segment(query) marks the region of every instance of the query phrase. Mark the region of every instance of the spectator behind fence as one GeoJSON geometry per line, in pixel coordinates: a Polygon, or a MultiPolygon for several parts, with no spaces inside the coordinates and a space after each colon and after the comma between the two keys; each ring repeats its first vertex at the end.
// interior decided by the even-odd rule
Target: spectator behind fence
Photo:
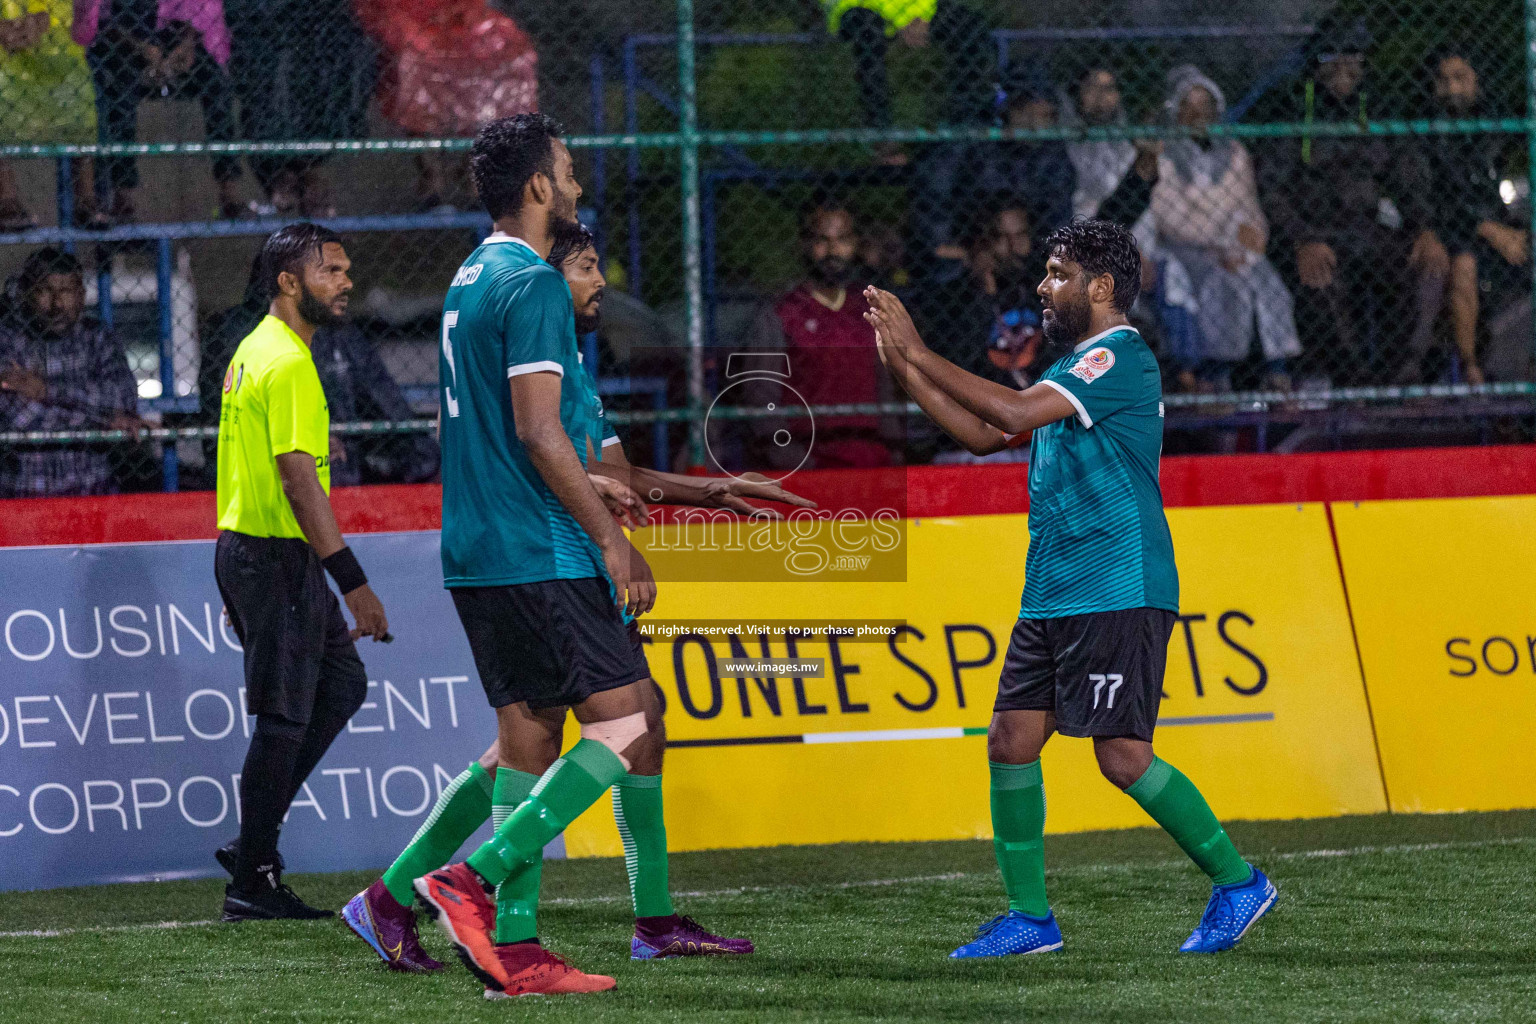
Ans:
{"type": "MultiPolygon", "coordinates": [[[[930,266],[928,276],[934,283],[944,283],[961,274],[968,255],[963,236],[969,212],[977,212],[983,197],[1008,197],[1025,210],[1036,233],[1035,249],[1046,233],[1070,219],[1074,174],[1064,143],[1057,140],[1015,140],[996,143],[942,147],[927,155],[917,169],[913,200],[918,237],[926,259],[940,261],[930,266]]],[[[998,116],[1002,126],[1027,131],[1049,129],[1058,123],[1059,97],[1046,72],[1037,66],[1025,64],[1011,70],[1000,86],[998,116]]]]}
{"type": "MultiPolygon", "coordinates": [[[[1431,205],[1447,198],[1426,188],[1423,165],[1412,144],[1376,136],[1334,136],[1311,133],[1268,141],[1259,151],[1263,193],[1284,266],[1294,261],[1297,326],[1307,342],[1301,372],[1329,376],[1336,385],[1419,381],[1424,358],[1433,343],[1435,321],[1443,306],[1450,259],[1429,226],[1431,205]]],[[[1262,111],[1260,119],[1304,124],[1366,122],[1368,112],[1365,55],[1371,39],[1362,22],[1321,26],[1302,81],[1262,111]]],[[[1456,144],[1456,137],[1436,136],[1435,146],[1456,144]]]]}
{"type": "Polygon", "coordinates": [[[1028,387],[1041,368],[1041,307],[1035,289],[1043,275],[1042,261],[1028,259],[1034,251],[1033,230],[1027,211],[1010,198],[978,201],[981,214],[967,233],[965,274],[914,292],[910,305],[915,324],[936,352],[968,372],[1016,388],[1028,387]]]}
{"type": "MultiPolygon", "coordinates": [[[[233,141],[236,135],[231,86],[225,70],[232,48],[220,0],[74,0],[73,38],[85,48],[95,81],[100,140],[104,143],[135,143],[138,104],[150,97],[197,99],[203,108],[205,133],[210,141],[233,141]]],[[[97,188],[105,194],[105,214],[114,222],[131,222],[136,216],[135,191],[140,183],[136,161],[133,157],[111,156],[99,158],[97,188]]],[[[219,216],[237,218],[243,211],[236,186],[241,173],[239,157],[214,156],[213,174],[219,193],[219,216]]]]}
{"type": "Polygon", "coordinates": [[[1201,360],[1197,374],[1200,387],[1220,391],[1231,388],[1233,369],[1251,353],[1255,324],[1264,361],[1264,386],[1289,388],[1289,360],[1302,351],[1294,321],[1292,296],[1264,254],[1268,227],[1258,201],[1253,167],[1247,149],[1235,139],[1213,139],[1207,130],[1225,110],[1225,97],[1216,83],[1189,64],[1170,70],[1166,118],[1191,133],[1166,144],[1151,202],[1160,245],[1188,270],[1197,301],[1201,360]]]}
{"type": "MultiPolygon", "coordinates": [[[[1449,304],[1455,342],[1461,358],[1463,378],[1474,385],[1492,380],[1531,380],[1531,360],[1529,244],[1527,232],[1508,224],[1499,185],[1505,171],[1505,138],[1487,133],[1439,136],[1423,148],[1429,167],[1431,194],[1436,197],[1430,220],[1450,255],[1449,304]],[[1489,328],[1486,350],[1479,356],[1480,326],[1489,328]],[[1488,323],[1480,323],[1486,308],[1488,323]]],[[[1433,52],[1428,63],[1433,79],[1435,116],[1456,119],[1487,117],[1477,69],[1465,50],[1449,47],[1433,52]]]]}
{"type": "MultiPolygon", "coordinates": [[[[93,86],[82,48],[71,40],[72,8],[70,0],[0,0],[0,139],[7,143],[57,144],[91,144],[97,135],[93,86]]],[[[25,230],[37,226],[37,220],[21,201],[13,171],[7,161],[0,161],[0,232],[25,230]]],[[[75,225],[88,227],[94,220],[94,191],[90,160],[78,157],[71,159],[75,225]]]]}
{"type": "MultiPolygon", "coordinates": [[[[386,367],[374,344],[355,323],[346,321],[316,328],[311,350],[333,424],[366,420],[407,420],[415,416],[403,392],[386,367]]],[[[332,484],[342,486],[383,482],[419,483],[430,479],[437,474],[439,456],[436,442],[424,434],[370,437],[331,436],[332,484]]],[[[218,422],[224,372],[239,343],[264,319],[271,301],[263,287],[260,255],[253,262],[242,303],[210,318],[203,336],[199,392],[203,413],[210,422],[218,422]]],[[[204,446],[210,464],[215,455],[212,443],[204,446]]]]}
{"type": "MultiPolygon", "coordinates": [[[[1149,342],[1160,338],[1162,354],[1169,360],[1186,391],[1193,386],[1193,374],[1200,357],[1196,322],[1197,306],[1188,273],[1175,257],[1158,249],[1156,227],[1150,211],[1151,192],[1158,179],[1158,159],[1164,148],[1156,139],[1074,141],[1065,146],[1074,170],[1073,216],[1106,219],[1131,227],[1142,256],[1142,297],[1133,313],[1149,342]]],[[[1073,92],[1063,104],[1063,123],[1073,127],[1126,127],[1129,123],[1115,71],[1102,65],[1090,65],[1077,80],[1073,92]]]]}
{"type": "MultiPolygon", "coordinates": [[[[85,292],[79,260],[55,248],[44,248],[30,255],[15,281],[13,315],[0,325],[0,431],[36,431],[121,429],[136,432],[143,424],[136,415],[137,389],[120,340],[99,322],[83,318],[85,292]]],[[[111,453],[97,446],[76,444],[10,451],[0,457],[0,496],[72,496],[110,493],[116,490],[111,453]]]]}
{"type": "MultiPolygon", "coordinates": [[[[366,112],[373,85],[372,48],[358,27],[347,0],[223,0],[232,41],[230,76],[240,107],[241,137],[254,140],[337,140],[367,137],[366,112]]],[[[332,218],[336,213],[329,183],[317,170],[324,156],[251,156],[251,170],[263,192],[264,202],[250,204],[261,216],[332,218]]]]}
{"type": "MultiPolygon", "coordinates": [[[[890,38],[914,48],[934,47],[942,57],[943,102],[939,115],[944,124],[984,124],[992,118],[997,65],[995,45],[984,17],[958,0],[823,0],[829,33],[851,44],[864,122],[868,127],[889,128],[892,124],[892,105],[885,63],[890,38]]],[[[904,162],[895,148],[880,148],[888,162],[904,162]]]]}
{"type": "MultiPolygon", "coordinates": [[[[862,295],[863,283],[853,278],[861,238],[849,209],[832,200],[813,204],[801,218],[801,246],[808,277],[759,313],[745,338],[744,351],[785,350],[790,358],[791,385],[808,405],[886,401],[894,396],[878,363],[873,331],[862,317],[868,306],[862,295]]],[[[815,420],[815,440],[805,468],[877,467],[891,465],[900,449],[900,425],[876,416],[818,416],[815,420]]],[[[793,469],[805,455],[805,448],[796,441],[786,445],[772,444],[771,437],[783,423],[764,419],[755,439],[764,463],[776,469],[793,469]]]]}

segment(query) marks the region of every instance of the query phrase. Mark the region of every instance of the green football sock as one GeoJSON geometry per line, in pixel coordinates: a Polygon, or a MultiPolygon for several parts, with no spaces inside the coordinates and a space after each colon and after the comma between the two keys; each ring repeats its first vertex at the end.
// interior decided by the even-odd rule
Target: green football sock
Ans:
{"type": "Polygon", "coordinates": [[[1020,765],[989,762],[991,783],[991,812],[994,831],[994,849],[1009,901],[1009,908],[1033,917],[1047,917],[1050,913],[1045,884],[1043,840],[1045,801],[1040,761],[1020,765]]]}
{"type": "Polygon", "coordinates": [[[669,894],[667,845],[660,775],[648,776],[625,774],[613,788],[614,814],[624,851],[635,917],[671,916],[675,911],[669,894]]]}
{"type": "MultiPolygon", "coordinates": [[[[504,943],[523,941],[537,937],[537,909],[542,873],[542,855],[511,875],[497,887],[495,896],[497,909],[496,942],[504,943]]],[[[491,814],[494,829],[499,829],[531,792],[540,777],[529,773],[501,766],[497,774],[491,814]]]]}
{"type": "Polygon", "coordinates": [[[468,864],[490,885],[498,885],[523,866],[541,858],[544,847],[557,836],[625,773],[625,765],[618,755],[599,742],[582,738],[539,779],[526,800],[513,812],[492,837],[468,858],[468,864]]]}
{"type": "Polygon", "coordinates": [[[1143,775],[1125,791],[1172,837],[1186,854],[1218,885],[1241,884],[1251,876],[1251,869],[1238,852],[1195,785],[1177,769],[1155,756],[1152,763],[1143,775]]]}
{"type": "Polygon", "coordinates": [[[475,762],[451,781],[443,790],[430,814],[407,846],[384,874],[382,880],[393,897],[404,906],[410,906],[414,898],[413,885],[414,880],[442,867],[486,819],[492,810],[492,779],[480,764],[475,762]]]}

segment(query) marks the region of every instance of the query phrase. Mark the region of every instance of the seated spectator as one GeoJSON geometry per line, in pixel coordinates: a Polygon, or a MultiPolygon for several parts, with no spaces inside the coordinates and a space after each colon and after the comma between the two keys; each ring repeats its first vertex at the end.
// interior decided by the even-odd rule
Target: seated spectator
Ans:
{"type": "MultiPolygon", "coordinates": [[[[808,405],[889,401],[895,396],[878,361],[873,331],[862,317],[868,307],[854,273],[860,238],[851,212],[839,203],[827,201],[813,205],[802,218],[801,243],[807,278],[761,311],[744,340],[745,351],[785,350],[789,357],[792,386],[808,405]]],[[[892,465],[900,448],[900,424],[874,416],[822,416],[815,419],[815,440],[805,468],[875,467],[892,465]]],[[[791,469],[800,464],[804,447],[760,442],[761,460],[774,469],[791,469]]],[[[779,423],[765,419],[765,435],[773,433],[779,423]]]]}
{"type": "MultiPolygon", "coordinates": [[[[1306,135],[1265,142],[1259,152],[1264,197],[1285,267],[1294,261],[1297,326],[1307,340],[1302,373],[1331,377],[1336,385],[1418,381],[1444,299],[1450,260],[1429,224],[1432,191],[1425,187],[1423,166],[1411,143],[1377,136],[1306,135]]],[[[1261,119],[1295,123],[1364,122],[1367,117],[1365,52],[1371,39],[1362,22],[1320,26],[1303,80],[1261,112],[1261,119]]],[[[1436,136],[1434,146],[1458,144],[1459,137],[1436,136]]]]}
{"type": "MultiPolygon", "coordinates": [[[[1198,307],[1187,271],[1174,256],[1158,249],[1155,223],[1149,210],[1152,190],[1158,179],[1158,159],[1164,147],[1155,139],[1073,141],[1065,146],[1074,169],[1073,216],[1108,219],[1131,226],[1142,255],[1143,297],[1132,314],[1149,343],[1160,339],[1162,353],[1171,362],[1179,379],[1188,388],[1200,355],[1196,318],[1198,307]]],[[[1064,103],[1063,122],[1069,125],[1102,128],[1129,124],[1115,71],[1100,65],[1090,65],[1077,81],[1073,95],[1064,103]]]]}
{"type": "MultiPolygon", "coordinates": [[[[225,70],[232,48],[220,0],[75,0],[74,39],[85,48],[95,80],[100,139],[104,143],[135,143],[139,102],[150,97],[196,99],[202,104],[206,136],[211,141],[232,141],[236,135],[231,86],[225,70]]],[[[134,194],[140,183],[135,158],[110,155],[99,159],[99,187],[106,193],[105,212],[114,223],[132,221],[137,213],[134,194]]],[[[214,156],[213,175],[219,191],[220,216],[233,218],[243,214],[236,184],[241,174],[239,157],[214,156]]]]}
{"type": "MultiPolygon", "coordinates": [[[[91,78],[82,49],[71,40],[72,7],[69,0],[3,0],[0,4],[0,118],[0,138],[9,143],[58,144],[90,144],[96,139],[96,116],[91,78]]],[[[13,172],[6,161],[0,161],[0,232],[21,231],[37,226],[37,221],[21,200],[13,172]]],[[[71,158],[75,224],[89,227],[94,217],[94,186],[88,158],[71,158]]]]}
{"type": "Polygon", "coordinates": [[[1201,360],[1197,383],[1212,390],[1230,389],[1234,367],[1250,355],[1255,325],[1264,362],[1266,388],[1289,388],[1289,360],[1302,351],[1294,322],[1292,297],[1265,254],[1268,225],[1259,205],[1252,163],[1245,147],[1234,139],[1214,139],[1205,130],[1220,117],[1226,104],[1219,86],[1192,66],[1183,65],[1170,72],[1166,116],[1192,134],[1168,143],[1160,159],[1159,180],[1151,198],[1159,245],[1188,269],[1197,302],[1201,360]]]}
{"type": "MultiPolygon", "coordinates": [[[[385,365],[375,345],[355,323],[349,321],[317,328],[310,348],[334,424],[370,420],[398,421],[416,418],[402,390],[385,365]]],[[[417,483],[432,479],[438,471],[440,456],[435,439],[423,434],[331,437],[332,485],[351,486],[363,483],[417,483]]],[[[203,335],[199,389],[203,415],[208,422],[218,422],[224,372],[238,345],[264,318],[271,302],[261,284],[260,256],[253,263],[242,303],[211,318],[203,335]]],[[[211,442],[204,446],[211,467],[216,451],[211,442]]]]}
{"type": "MultiPolygon", "coordinates": [[[[1157,182],[1161,142],[1154,139],[1121,140],[1071,141],[1065,148],[1073,169],[1072,215],[1081,217],[1107,219],[1127,225],[1142,223],[1150,200],[1151,189],[1157,182]]],[[[1067,125],[1101,128],[1125,126],[1128,122],[1116,73],[1105,66],[1091,65],[1077,81],[1074,94],[1063,103],[1061,122],[1067,125]]]]}
{"type": "MultiPolygon", "coordinates": [[[[1464,380],[1477,385],[1489,379],[1477,350],[1484,293],[1493,301],[1495,318],[1509,304],[1530,293],[1531,281],[1526,266],[1530,258],[1527,233],[1506,223],[1498,184],[1503,176],[1506,140],[1502,136],[1466,134],[1433,138],[1433,144],[1424,146],[1431,182],[1429,193],[1437,197],[1429,218],[1450,257],[1449,309],[1464,380]]],[[[1433,53],[1429,63],[1433,73],[1436,117],[1460,119],[1485,117],[1478,73],[1470,58],[1460,49],[1448,48],[1433,53]]],[[[1495,338],[1502,379],[1529,380],[1528,371],[1511,378],[1503,338],[1495,338]]],[[[1530,335],[1528,330],[1514,365],[1529,366],[1530,335]]]]}
{"type": "Polygon", "coordinates": [[[1007,198],[983,206],[988,211],[967,239],[964,275],[914,292],[910,305],[916,326],[934,350],[968,372],[1019,388],[1027,387],[1044,367],[1040,301],[1035,291],[1044,270],[1028,260],[1033,250],[1033,235],[1027,211],[1007,198]]]}
{"type": "MultiPolygon", "coordinates": [[[[416,417],[402,391],[384,363],[376,344],[353,322],[316,330],[311,350],[334,423],[373,420],[404,420],[416,417]]],[[[338,486],[385,482],[420,483],[436,477],[440,459],[437,442],[426,433],[375,437],[352,435],[332,438],[332,483],[338,486]]]]}
{"type": "MultiPolygon", "coordinates": [[[[1008,197],[1025,209],[1039,241],[1056,225],[1070,220],[1074,173],[1063,142],[1020,141],[937,147],[917,166],[912,200],[915,230],[926,281],[943,283],[963,274],[968,253],[962,233],[981,196],[1008,197]]],[[[1000,87],[998,117],[1002,127],[1038,131],[1058,124],[1059,101],[1055,88],[1041,69],[1025,64],[1010,71],[1000,87]]]]}
{"type": "MultiPolygon", "coordinates": [[[[50,247],[31,254],[16,280],[21,306],[9,324],[0,325],[0,431],[46,431],[96,429],[137,431],[144,425],[136,414],[137,388],[122,345],[112,332],[93,320],[83,319],[85,294],[81,266],[74,256],[50,247]]],[[[0,496],[72,496],[110,493],[116,490],[111,453],[98,446],[52,446],[0,454],[0,496]]]]}

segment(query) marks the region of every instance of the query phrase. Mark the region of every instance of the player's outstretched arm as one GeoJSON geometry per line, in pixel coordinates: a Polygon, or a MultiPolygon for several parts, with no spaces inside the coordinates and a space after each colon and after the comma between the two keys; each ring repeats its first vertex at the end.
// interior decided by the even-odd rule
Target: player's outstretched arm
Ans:
{"type": "Polygon", "coordinates": [[[598,546],[615,588],[616,597],[633,614],[642,614],[655,604],[656,588],[652,573],[640,553],[633,547],[592,486],[560,419],[561,378],[550,371],[517,374],[509,380],[517,438],[544,482],[598,546]]]}
{"type": "MultiPolygon", "coordinates": [[[[592,472],[589,467],[588,479],[609,511],[620,525],[631,530],[649,525],[649,510],[647,505],[632,488],[617,479],[592,472]]],[[[588,463],[591,468],[595,461],[589,457],[588,463]]]]}
{"type": "Polygon", "coordinates": [[[879,334],[883,343],[956,403],[988,424],[1009,435],[1024,434],[1046,424],[1075,415],[1075,410],[1067,398],[1049,386],[1037,384],[1021,392],[967,372],[927,348],[900,300],[891,293],[871,287],[864,292],[871,308],[866,317],[879,334]]]}
{"type": "Polygon", "coordinates": [[[876,337],[877,351],[882,362],[890,371],[895,380],[935,423],[974,456],[988,455],[1008,447],[1009,437],[957,403],[936,386],[898,351],[886,344],[877,329],[876,337]]]}
{"type": "Polygon", "coordinates": [[[780,512],[751,505],[746,499],[778,502],[802,508],[817,508],[816,503],[784,488],[770,478],[752,472],[729,478],[699,477],[663,472],[630,464],[620,443],[603,446],[600,462],[590,468],[593,472],[610,475],[657,502],[709,508],[724,508],[748,515],[756,514],[770,518],[782,518],[780,512]]]}

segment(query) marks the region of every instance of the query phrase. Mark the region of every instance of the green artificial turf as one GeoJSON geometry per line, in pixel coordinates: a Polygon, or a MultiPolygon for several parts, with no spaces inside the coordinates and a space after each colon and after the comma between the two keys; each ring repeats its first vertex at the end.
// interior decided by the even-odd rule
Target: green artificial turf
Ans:
{"type": "MultiPolygon", "coordinates": [[[[1003,906],[989,842],[794,847],[673,855],[678,907],[715,931],[754,938],[761,950],[750,958],[629,962],[629,915],[621,860],[550,862],[540,929],[550,945],[585,969],[618,977],[616,993],[488,1003],[462,966],[432,977],[395,976],[339,922],[202,925],[218,914],[219,883],[199,880],[0,895],[0,1020],[81,1022],[182,1021],[567,1021],[637,1023],[662,1020],[1131,1021],[1393,1021],[1536,1021],[1536,812],[1447,816],[1381,816],[1305,822],[1234,823],[1228,828],[1241,849],[1275,878],[1282,900],[1235,951],[1207,958],[1176,954],[1210,893],[1204,879],[1159,831],[1140,830],[1053,837],[1047,843],[1050,890],[1067,941],[1064,953],[991,961],[950,962],[945,954],[1003,906]],[[68,929],[58,936],[9,934],[68,929]]],[[[291,876],[297,891],[317,904],[338,907],[373,876],[353,874],[291,876]]],[[[428,948],[447,959],[443,939],[424,922],[428,948]]]]}

